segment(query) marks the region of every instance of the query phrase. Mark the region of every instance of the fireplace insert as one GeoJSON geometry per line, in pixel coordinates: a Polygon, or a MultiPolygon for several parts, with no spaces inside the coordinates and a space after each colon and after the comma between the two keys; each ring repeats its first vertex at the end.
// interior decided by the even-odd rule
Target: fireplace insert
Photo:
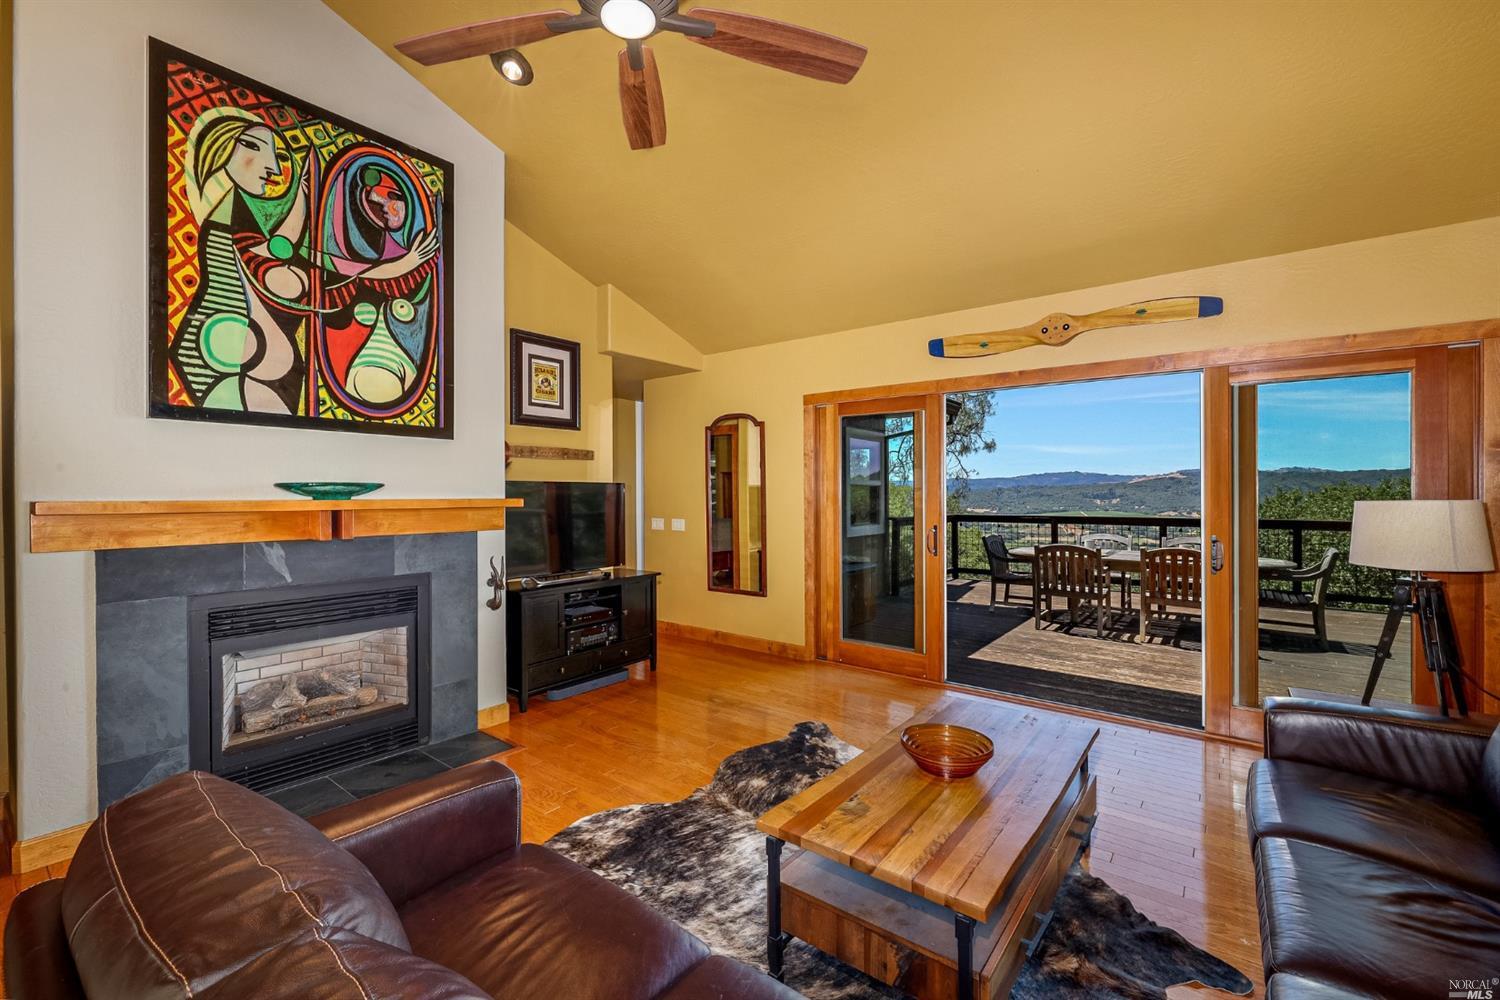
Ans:
{"type": "Polygon", "coordinates": [[[189,600],[190,714],[190,763],[193,768],[209,771],[263,792],[428,742],[430,717],[430,580],[427,573],[324,585],[294,586],[193,597],[189,600]]]}

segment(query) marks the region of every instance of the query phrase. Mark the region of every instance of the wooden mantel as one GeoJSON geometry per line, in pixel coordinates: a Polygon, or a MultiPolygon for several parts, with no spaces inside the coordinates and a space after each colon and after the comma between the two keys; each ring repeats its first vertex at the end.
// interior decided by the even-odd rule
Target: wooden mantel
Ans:
{"type": "Polygon", "coordinates": [[[522,500],[495,498],[421,499],[355,499],[345,500],[36,501],[30,505],[30,551],[38,553],[274,541],[347,539],[387,535],[504,530],[506,508],[522,506],[522,500]]]}

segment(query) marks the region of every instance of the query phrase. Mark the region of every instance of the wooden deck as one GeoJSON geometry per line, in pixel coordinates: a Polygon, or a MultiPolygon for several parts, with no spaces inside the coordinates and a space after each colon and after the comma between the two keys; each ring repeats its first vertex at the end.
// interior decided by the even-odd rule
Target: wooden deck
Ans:
{"type": "MultiPolygon", "coordinates": [[[[1067,623],[1065,610],[1039,630],[1033,626],[1029,586],[1012,584],[1010,601],[989,610],[989,582],[961,579],[948,582],[948,671],[950,681],[1093,709],[1188,726],[1201,725],[1202,669],[1202,636],[1199,616],[1186,614],[1151,623],[1145,644],[1136,640],[1137,612],[1120,609],[1117,591],[1103,639],[1097,636],[1092,616],[1075,625],[1067,623]]],[[[1361,695],[1383,620],[1382,614],[1329,610],[1329,649],[1319,649],[1305,614],[1264,610],[1260,630],[1259,687],[1262,698],[1286,693],[1291,686],[1354,696],[1361,695]]],[[[1411,641],[1409,626],[1403,629],[1375,694],[1379,698],[1409,702],[1411,641]]]]}

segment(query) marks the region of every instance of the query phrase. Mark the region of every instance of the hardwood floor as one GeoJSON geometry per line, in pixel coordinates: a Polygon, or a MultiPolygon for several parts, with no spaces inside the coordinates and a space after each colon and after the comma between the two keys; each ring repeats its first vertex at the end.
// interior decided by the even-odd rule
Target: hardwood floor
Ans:
{"type": "MultiPolygon", "coordinates": [[[[663,639],[658,673],[635,667],[630,681],[561,702],[534,699],[531,710],[487,731],[518,746],[498,757],[523,779],[523,838],[541,842],[586,814],[627,804],[678,799],[709,780],[720,759],[743,747],[780,737],[799,720],[824,720],[844,739],[863,747],[937,697],[943,689],[899,677],[817,663],[801,663],[723,647],[663,639]]],[[[1243,970],[1262,994],[1253,873],[1245,833],[1244,802],[1246,772],[1258,753],[1243,747],[1145,729],[1124,723],[1103,723],[1091,762],[1099,783],[1100,817],[1086,865],[1150,917],[1243,970]]],[[[0,918],[20,888],[65,872],[66,864],[45,871],[0,879],[0,918]]]]}
{"type": "MultiPolygon", "coordinates": [[[[891,675],[816,663],[801,663],[727,648],[674,640],[664,642],[658,674],[634,671],[631,681],[563,702],[534,701],[532,710],[488,731],[520,746],[500,758],[521,776],[524,793],[523,836],[541,842],[584,815],[625,804],[678,799],[709,780],[719,760],[742,747],[780,737],[798,721],[823,720],[847,741],[864,747],[937,697],[944,689],[891,675]]],[[[1086,865],[1149,916],[1238,967],[1261,989],[1259,940],[1252,867],[1245,830],[1244,795],[1247,770],[1259,754],[1247,748],[1118,723],[1103,723],[1091,762],[1099,783],[1100,817],[1086,865]]]]}

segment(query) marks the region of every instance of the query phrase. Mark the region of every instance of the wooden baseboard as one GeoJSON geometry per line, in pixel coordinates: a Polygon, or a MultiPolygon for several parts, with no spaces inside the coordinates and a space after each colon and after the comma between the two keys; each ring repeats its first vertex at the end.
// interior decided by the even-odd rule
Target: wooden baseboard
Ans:
{"type": "Polygon", "coordinates": [[[500,704],[478,709],[478,728],[483,729],[505,724],[509,721],[510,711],[508,701],[500,704]]]}
{"type": "Polygon", "coordinates": [[[70,860],[91,823],[83,823],[78,825],[26,840],[17,841],[11,848],[11,870],[13,874],[22,874],[70,860]]]}
{"type": "Polygon", "coordinates": [[[808,647],[802,644],[790,643],[685,624],[661,621],[657,625],[658,635],[677,639],[714,644],[806,662],[812,659],[808,647]]]}

